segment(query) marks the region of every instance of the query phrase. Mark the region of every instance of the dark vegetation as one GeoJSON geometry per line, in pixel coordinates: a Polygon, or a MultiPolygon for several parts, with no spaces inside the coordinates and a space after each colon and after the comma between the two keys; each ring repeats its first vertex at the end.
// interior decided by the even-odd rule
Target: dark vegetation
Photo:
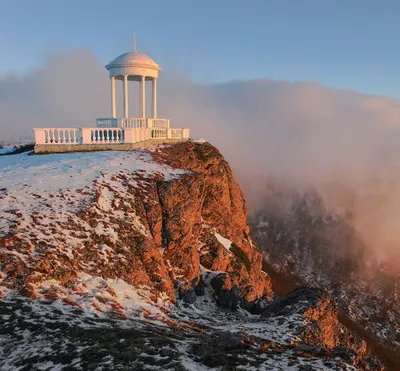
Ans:
{"type": "MultiPolygon", "coordinates": [[[[14,146],[12,150],[9,152],[1,154],[0,155],[1,156],[11,155],[18,154],[34,150],[34,143],[30,143],[28,144],[14,146]]],[[[2,149],[4,147],[0,145],[0,149],[2,149]]]]}

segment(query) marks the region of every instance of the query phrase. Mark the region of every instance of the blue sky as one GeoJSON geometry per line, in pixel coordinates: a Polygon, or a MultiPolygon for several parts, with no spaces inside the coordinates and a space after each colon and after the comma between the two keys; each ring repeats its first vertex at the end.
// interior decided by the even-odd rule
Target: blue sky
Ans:
{"type": "Polygon", "coordinates": [[[40,66],[48,54],[79,48],[86,48],[95,53],[104,64],[131,48],[133,31],[137,32],[138,50],[149,54],[164,67],[172,71],[181,73],[195,82],[210,83],[239,79],[269,78],[299,81],[317,81],[333,87],[348,88],[363,92],[400,97],[400,2],[396,0],[289,0],[201,0],[106,1],[99,0],[0,0],[0,74],[12,70],[24,70],[40,66]]]}

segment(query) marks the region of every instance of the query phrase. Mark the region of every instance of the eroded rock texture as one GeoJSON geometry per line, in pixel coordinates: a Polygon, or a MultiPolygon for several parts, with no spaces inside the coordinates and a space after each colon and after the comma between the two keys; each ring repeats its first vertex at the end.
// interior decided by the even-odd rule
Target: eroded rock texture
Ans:
{"type": "Polygon", "coordinates": [[[246,223],[247,211],[242,192],[234,180],[229,166],[217,149],[209,144],[187,142],[169,146],[156,148],[154,152],[143,152],[131,161],[141,161],[152,166],[151,171],[141,170],[131,171],[123,170],[115,171],[111,168],[82,189],[70,190],[32,195],[37,205],[34,210],[25,209],[23,204],[19,205],[21,209],[10,210],[13,216],[9,231],[0,237],[0,259],[2,263],[3,285],[8,288],[15,288],[31,297],[44,296],[51,300],[64,295],[65,288],[79,293],[82,275],[96,276],[105,279],[120,279],[135,287],[146,286],[155,295],[154,300],[167,296],[172,302],[176,300],[175,287],[181,297],[192,303],[202,291],[201,270],[221,271],[225,273],[220,279],[221,289],[235,291],[236,299],[250,304],[264,298],[269,299],[272,293],[268,276],[262,272],[262,256],[249,239],[249,230],[246,223]],[[57,203],[62,203],[63,207],[58,210],[57,203]]]}

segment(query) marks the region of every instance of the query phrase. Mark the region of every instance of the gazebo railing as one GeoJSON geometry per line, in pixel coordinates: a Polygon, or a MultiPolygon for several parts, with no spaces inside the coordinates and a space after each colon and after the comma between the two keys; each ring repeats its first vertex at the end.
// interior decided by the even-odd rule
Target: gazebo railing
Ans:
{"type": "Polygon", "coordinates": [[[124,133],[123,129],[119,128],[94,128],[96,129],[91,128],[91,143],[95,143],[99,144],[106,143],[124,143],[124,133]]]}
{"type": "Polygon", "coordinates": [[[190,134],[190,130],[186,128],[130,128],[108,127],[101,128],[99,127],[93,128],[87,127],[85,128],[35,128],[35,143],[42,145],[57,145],[66,144],[70,145],[91,144],[112,144],[135,143],[149,140],[178,139],[189,139],[190,134]]]}
{"type": "Polygon", "coordinates": [[[168,129],[170,124],[170,119],[148,118],[96,118],[96,126],[100,128],[120,127],[121,128],[153,128],[168,129]]]}
{"type": "Polygon", "coordinates": [[[78,144],[82,143],[82,132],[81,128],[41,128],[39,129],[34,129],[35,135],[36,143],[45,144],[78,144]]]}

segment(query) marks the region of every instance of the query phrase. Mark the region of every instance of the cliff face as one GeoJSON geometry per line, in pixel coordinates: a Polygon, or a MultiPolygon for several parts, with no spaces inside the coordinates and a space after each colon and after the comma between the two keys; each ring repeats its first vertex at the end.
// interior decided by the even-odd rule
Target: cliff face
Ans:
{"type": "MultiPolygon", "coordinates": [[[[212,283],[213,287],[218,289],[222,296],[236,287],[244,305],[248,302],[253,302],[263,297],[271,299],[272,292],[269,278],[262,270],[262,256],[251,242],[247,222],[247,210],[241,190],[233,178],[229,166],[216,149],[209,144],[181,143],[155,152],[154,157],[156,162],[165,163],[174,168],[179,168],[191,171],[171,187],[160,187],[158,192],[163,210],[163,216],[166,221],[164,227],[164,237],[166,244],[165,256],[177,269],[177,275],[184,273],[187,283],[198,279],[200,266],[212,271],[222,272],[212,283]],[[188,256],[193,263],[189,268],[187,264],[188,256]]],[[[221,304],[230,306],[221,298],[221,304]]]]}
{"type": "MultiPolygon", "coordinates": [[[[240,301],[249,308],[260,299],[270,299],[272,292],[268,276],[262,272],[262,255],[252,244],[246,222],[247,212],[242,192],[234,180],[229,166],[217,149],[209,144],[188,142],[169,146],[156,148],[153,152],[140,151],[115,157],[106,153],[109,163],[90,181],[86,181],[83,187],[76,186],[83,172],[71,174],[72,184],[65,189],[28,191],[23,197],[17,197],[11,185],[3,190],[1,197],[6,209],[4,221],[10,229],[0,237],[0,254],[3,290],[16,289],[32,298],[44,297],[50,300],[62,299],[80,307],[78,297],[83,294],[82,285],[91,277],[96,277],[96,286],[104,285],[111,296],[103,298],[103,302],[109,301],[118,310],[123,311],[114,300],[109,280],[121,280],[132,286],[146,288],[155,302],[160,299],[176,301],[176,293],[186,301],[194,302],[204,289],[201,272],[209,270],[221,273],[210,283],[218,289],[221,305],[234,308],[240,301]]],[[[53,158],[65,159],[67,155],[53,155],[53,158]]],[[[97,154],[84,154],[94,160],[97,154]]],[[[94,308],[100,307],[99,303],[93,303],[94,308]]],[[[97,162],[87,166],[99,166],[97,162]]]]}

